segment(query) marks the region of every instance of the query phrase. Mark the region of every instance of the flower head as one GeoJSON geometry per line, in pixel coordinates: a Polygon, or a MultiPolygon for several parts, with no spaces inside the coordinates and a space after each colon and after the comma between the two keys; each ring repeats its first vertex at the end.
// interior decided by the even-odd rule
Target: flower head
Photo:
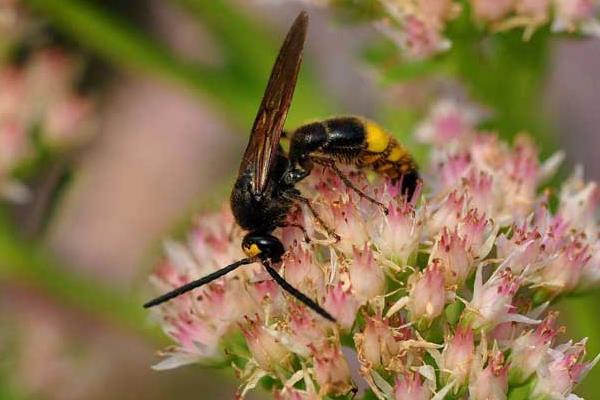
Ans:
{"type": "MultiPolygon", "coordinates": [[[[318,167],[297,186],[324,220],[341,236],[340,241],[331,240],[322,225],[306,210],[290,211],[289,220],[303,225],[312,240],[306,244],[302,234],[289,227],[273,231],[283,242],[286,252],[281,262],[273,266],[292,284],[335,317],[336,323],[332,324],[283,291],[258,264],[242,267],[206,286],[167,302],[156,311],[161,325],[176,344],[158,366],[167,368],[211,357],[228,357],[240,372],[245,388],[254,386],[258,377],[267,376],[277,382],[276,398],[306,399],[349,394],[354,389],[349,366],[354,364],[372,391],[382,398],[442,398],[449,393],[474,399],[505,399],[510,387],[532,381],[532,398],[550,398],[556,393],[567,396],[594,363],[584,359],[584,342],[556,346],[556,313],[546,312],[549,302],[571,293],[600,285],[597,188],[577,174],[566,182],[554,211],[547,205],[548,197],[540,190],[545,178],[555,169],[559,155],[540,163],[534,144],[521,136],[511,145],[470,125],[454,130],[448,146],[441,141],[432,140],[431,163],[421,172],[425,179],[413,199],[401,195],[398,183],[342,165],[354,185],[385,205],[390,214],[350,190],[333,172],[318,167]]],[[[243,258],[239,245],[244,234],[238,229],[230,230],[234,220],[228,209],[199,219],[187,245],[167,243],[167,256],[152,277],[159,290],[168,290],[243,258]]],[[[429,129],[448,129],[442,123],[429,129]]]]}

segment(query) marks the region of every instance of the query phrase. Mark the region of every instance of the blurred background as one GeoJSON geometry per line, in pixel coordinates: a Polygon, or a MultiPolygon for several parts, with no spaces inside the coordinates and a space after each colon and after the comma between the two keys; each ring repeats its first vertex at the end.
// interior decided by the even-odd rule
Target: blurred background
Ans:
{"type": "MultiPolygon", "coordinates": [[[[2,205],[0,231],[0,399],[151,399],[234,398],[236,383],[231,373],[192,366],[165,372],[152,372],[156,350],[168,343],[140,306],[151,294],[146,281],[164,238],[182,232],[198,211],[215,209],[227,196],[281,38],[300,8],[309,9],[311,23],[303,69],[287,126],[338,113],[352,113],[376,118],[410,144],[410,129],[437,95],[469,97],[494,110],[491,125],[509,138],[521,129],[530,131],[546,156],[559,147],[567,151],[567,167],[583,164],[587,179],[600,179],[600,134],[600,40],[552,36],[539,31],[528,44],[515,35],[504,34],[501,51],[511,51],[496,58],[462,48],[461,57],[474,56],[464,68],[438,70],[426,61],[404,65],[392,55],[394,48],[368,23],[305,2],[221,0],[59,0],[0,0],[0,50],[4,64],[0,85],[0,112],[17,112],[21,121],[36,121],[25,127],[40,132],[36,154],[16,170],[19,181],[2,189],[18,201],[2,205]],[[43,118],[22,116],[25,111],[12,110],[25,100],[43,111],[43,118]],[[492,94],[499,86],[508,93],[501,98],[492,94]],[[459,84],[461,76],[471,75],[470,82],[459,84]]],[[[572,337],[590,336],[590,353],[600,352],[599,294],[563,301],[562,316],[572,337]]],[[[2,123],[0,137],[6,149],[20,149],[15,126],[2,123]]],[[[590,399],[600,392],[600,370],[596,369],[579,392],[590,399]]]]}

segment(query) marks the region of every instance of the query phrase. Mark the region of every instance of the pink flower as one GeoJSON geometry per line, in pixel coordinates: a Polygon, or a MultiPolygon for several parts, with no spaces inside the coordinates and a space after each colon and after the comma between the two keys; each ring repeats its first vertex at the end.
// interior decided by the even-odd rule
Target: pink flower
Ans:
{"type": "Polygon", "coordinates": [[[415,135],[420,141],[437,146],[446,146],[451,145],[456,141],[464,141],[474,134],[476,125],[480,122],[481,117],[481,113],[473,107],[459,105],[457,101],[450,99],[443,99],[433,105],[427,119],[418,126],[415,135]]]}
{"type": "Polygon", "coordinates": [[[295,244],[286,256],[284,262],[284,277],[295,287],[303,292],[315,298],[319,298],[323,296],[325,292],[325,279],[324,272],[321,266],[317,264],[313,258],[313,254],[310,249],[302,245],[295,244]]]}
{"type": "Polygon", "coordinates": [[[281,390],[276,390],[274,393],[274,399],[277,400],[319,400],[318,394],[312,391],[308,391],[291,388],[285,388],[281,390]]]}
{"type": "Polygon", "coordinates": [[[358,299],[353,295],[350,289],[344,289],[343,283],[339,282],[338,284],[328,287],[323,306],[336,319],[340,326],[347,329],[351,327],[355,319],[357,311],[360,306],[358,299]]]}
{"type": "Polygon", "coordinates": [[[575,343],[569,342],[550,350],[544,358],[542,364],[538,369],[536,382],[531,394],[533,399],[563,398],[572,391],[574,385],[580,381],[599,360],[598,356],[592,362],[584,362],[583,358],[585,354],[585,340],[575,343]]]}
{"type": "Polygon", "coordinates": [[[361,252],[355,247],[353,252],[354,256],[349,269],[350,279],[353,292],[358,300],[363,303],[379,295],[384,294],[385,288],[385,278],[383,268],[375,262],[374,254],[366,244],[361,252]]]}
{"type": "Polygon", "coordinates": [[[401,332],[397,332],[389,325],[389,321],[378,317],[372,317],[366,316],[366,325],[362,333],[357,333],[354,338],[359,355],[359,359],[365,368],[370,369],[382,366],[387,368],[393,360],[400,352],[400,340],[405,339],[401,332]]]}
{"type": "Polygon", "coordinates": [[[588,246],[581,242],[576,240],[569,240],[558,252],[555,256],[550,259],[545,266],[537,271],[532,279],[549,290],[554,293],[567,292],[571,291],[576,288],[579,283],[582,273],[586,267],[591,258],[588,246]]]}
{"type": "Polygon", "coordinates": [[[441,51],[446,50],[449,46],[449,42],[445,40],[436,26],[423,18],[416,15],[408,15],[404,22],[404,34],[405,32],[404,47],[408,55],[417,59],[426,57],[441,51]]]}
{"type": "Polygon", "coordinates": [[[72,146],[79,143],[88,137],[86,133],[90,133],[90,117],[93,110],[93,106],[89,100],[78,96],[72,95],[50,105],[49,106],[43,124],[43,129],[45,134],[45,138],[50,145],[67,146],[72,146]]]}
{"type": "Polygon", "coordinates": [[[471,0],[471,5],[473,9],[473,13],[476,19],[482,22],[493,22],[498,21],[505,17],[512,9],[514,0],[471,0]]]}
{"type": "Polygon", "coordinates": [[[306,306],[294,304],[289,304],[289,312],[288,333],[294,345],[294,351],[306,356],[310,353],[311,346],[320,348],[327,339],[327,334],[328,328],[325,321],[323,321],[310,310],[306,306]]]}
{"type": "Polygon", "coordinates": [[[458,327],[455,333],[447,342],[441,356],[441,366],[440,366],[445,383],[454,382],[455,391],[466,384],[468,381],[475,350],[473,333],[471,329],[458,327]]]}
{"type": "Polygon", "coordinates": [[[337,243],[336,247],[346,254],[351,255],[353,251],[354,246],[361,248],[368,242],[369,238],[364,216],[360,214],[359,210],[354,202],[340,200],[342,201],[335,202],[330,211],[333,216],[333,222],[331,226],[341,239],[337,243]]]}
{"type": "Polygon", "coordinates": [[[374,244],[381,255],[385,258],[390,259],[400,265],[404,265],[419,245],[422,227],[421,217],[415,210],[413,204],[406,201],[401,201],[398,205],[390,204],[389,208],[389,214],[371,229],[371,236],[374,244]]]}
{"type": "Polygon", "coordinates": [[[598,35],[600,32],[596,18],[598,9],[598,3],[593,0],[554,0],[555,12],[555,17],[552,27],[553,31],[563,32],[562,31],[572,32],[581,29],[584,33],[598,35]]]}
{"type": "Polygon", "coordinates": [[[426,321],[431,321],[443,313],[446,297],[444,283],[444,273],[440,264],[439,260],[435,260],[421,273],[418,272],[408,279],[411,286],[409,294],[410,299],[409,308],[412,321],[418,321],[422,319],[426,321]]]}
{"type": "Polygon", "coordinates": [[[321,390],[324,394],[345,394],[351,391],[353,388],[350,372],[347,362],[339,347],[331,343],[327,343],[323,348],[313,350],[314,372],[315,379],[320,386],[321,390]]]}
{"type": "Polygon", "coordinates": [[[520,285],[519,280],[512,274],[510,270],[506,269],[492,276],[484,283],[482,283],[482,267],[477,269],[472,300],[467,305],[466,313],[463,316],[463,323],[475,330],[485,329],[490,330],[500,323],[509,321],[516,317],[513,313],[512,301],[514,296],[520,285]]]}
{"type": "Polygon", "coordinates": [[[444,282],[447,287],[456,286],[461,286],[470,274],[473,268],[473,260],[467,249],[467,240],[459,237],[457,231],[450,232],[445,228],[441,235],[434,245],[430,253],[429,262],[433,263],[438,260],[444,272],[444,282]]]}
{"type": "Polygon", "coordinates": [[[486,219],[484,214],[478,214],[477,209],[471,209],[461,220],[457,227],[458,236],[465,239],[465,246],[473,259],[482,259],[488,254],[491,249],[491,244],[494,244],[490,240],[494,240],[496,236],[496,233],[490,220],[486,219]]]}
{"type": "Polygon", "coordinates": [[[596,182],[584,182],[582,178],[582,171],[578,171],[562,185],[560,195],[560,206],[557,214],[567,223],[573,228],[581,231],[593,238],[597,232],[597,224],[596,216],[600,207],[600,188],[596,182]]]}
{"type": "Polygon", "coordinates": [[[428,400],[432,398],[432,394],[428,388],[424,385],[420,376],[414,373],[408,373],[397,376],[396,383],[394,389],[394,400],[428,400]]]}
{"type": "Polygon", "coordinates": [[[511,269],[514,273],[519,274],[525,269],[531,266],[536,266],[541,262],[546,260],[547,257],[545,253],[546,247],[543,242],[543,236],[535,227],[531,230],[525,223],[522,227],[512,226],[512,236],[508,237],[508,235],[504,233],[499,236],[496,241],[496,245],[498,257],[504,260],[503,267],[511,269]]]}
{"type": "Polygon", "coordinates": [[[509,378],[511,383],[518,385],[524,383],[531,375],[535,373],[542,363],[558,331],[555,326],[556,320],[558,313],[554,312],[548,315],[541,324],[537,326],[535,330],[529,330],[518,337],[512,342],[510,355],[508,360],[509,366],[509,378]]]}
{"type": "Polygon", "coordinates": [[[253,358],[261,369],[268,371],[272,371],[276,368],[284,367],[288,363],[289,352],[280,342],[263,324],[258,315],[256,319],[246,318],[247,323],[241,326],[241,328],[253,358]]]}
{"type": "Polygon", "coordinates": [[[542,23],[546,23],[549,17],[550,9],[550,0],[520,0],[516,2],[515,7],[516,12],[518,15],[525,16],[530,18],[538,24],[542,23]]]}
{"type": "Polygon", "coordinates": [[[443,229],[453,229],[458,226],[458,224],[465,212],[465,195],[460,193],[456,190],[454,190],[448,194],[435,211],[433,211],[428,220],[428,229],[431,235],[435,235],[443,229]]]}
{"type": "Polygon", "coordinates": [[[502,400],[506,399],[506,394],[508,389],[507,368],[504,362],[504,357],[501,351],[495,351],[490,354],[486,364],[484,367],[485,358],[474,364],[471,376],[471,382],[469,385],[469,398],[473,400],[502,400]]]}

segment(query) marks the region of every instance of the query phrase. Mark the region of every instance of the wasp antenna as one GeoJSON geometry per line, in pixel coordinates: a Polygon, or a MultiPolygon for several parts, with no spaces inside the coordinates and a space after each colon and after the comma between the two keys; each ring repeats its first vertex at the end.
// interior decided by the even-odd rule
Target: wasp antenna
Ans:
{"type": "Polygon", "coordinates": [[[335,323],[336,321],[334,317],[315,302],[300,291],[295,288],[282,277],[271,265],[270,260],[264,260],[263,264],[265,268],[269,274],[281,287],[291,295],[303,303],[312,310],[321,316],[330,321],[335,323]]]}
{"type": "Polygon", "coordinates": [[[143,305],[144,308],[149,308],[163,303],[189,291],[207,284],[233,271],[241,266],[253,263],[259,260],[255,257],[248,258],[245,258],[218,270],[201,278],[181,286],[154,299],[148,302],[143,305]]]}

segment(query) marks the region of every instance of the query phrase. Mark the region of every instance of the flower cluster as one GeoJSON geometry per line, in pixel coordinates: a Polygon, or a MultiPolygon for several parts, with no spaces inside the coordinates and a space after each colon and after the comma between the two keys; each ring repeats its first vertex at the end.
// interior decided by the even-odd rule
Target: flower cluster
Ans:
{"type": "MultiPolygon", "coordinates": [[[[511,146],[494,135],[478,131],[474,114],[449,101],[435,107],[430,117],[417,128],[417,137],[431,144],[431,164],[423,170],[423,183],[411,200],[401,195],[397,184],[347,168],[347,173],[355,185],[387,205],[388,214],[347,188],[337,175],[319,169],[299,186],[321,216],[341,238],[333,241],[307,211],[299,207],[288,218],[305,226],[312,240],[307,244],[301,231],[290,227],[276,231],[288,250],[278,268],[288,281],[320,304],[337,319],[337,324],[328,322],[282,291],[258,265],[248,266],[210,284],[162,305],[156,314],[165,332],[176,344],[164,352],[165,359],[154,367],[162,370],[193,362],[224,358],[233,365],[242,381],[240,396],[269,376],[276,399],[310,399],[349,394],[355,387],[351,372],[356,369],[378,399],[442,399],[448,396],[475,400],[505,399],[509,389],[527,384],[530,399],[566,399],[597,360],[585,359],[585,341],[566,341],[558,336],[564,331],[557,324],[557,313],[548,310],[549,304],[560,295],[591,289],[600,285],[600,246],[597,215],[600,191],[596,183],[585,183],[578,172],[564,184],[553,208],[551,194],[539,189],[561,161],[560,153],[540,164],[534,143],[523,135],[511,146]]],[[[239,244],[243,233],[230,228],[235,224],[229,210],[201,217],[186,244],[166,243],[166,256],[151,278],[161,292],[170,290],[243,257],[239,244]]]]}
{"type": "MultiPolygon", "coordinates": [[[[454,0],[375,0],[374,3],[382,6],[383,12],[375,24],[377,28],[396,43],[411,58],[422,58],[431,56],[449,49],[452,43],[446,36],[447,24],[469,10],[470,17],[477,26],[496,32],[519,28],[523,29],[523,39],[529,39],[538,28],[549,25],[554,32],[580,33],[586,35],[600,36],[600,23],[597,18],[600,11],[600,2],[596,0],[468,0],[464,1],[454,0]]],[[[318,5],[345,3],[334,0],[307,0],[318,5]]]]}
{"type": "Polygon", "coordinates": [[[12,177],[14,170],[22,164],[35,158],[40,147],[52,150],[64,150],[80,143],[91,133],[93,104],[91,100],[78,93],[74,87],[79,71],[80,63],[65,53],[62,49],[49,47],[33,50],[24,61],[13,62],[12,52],[26,36],[36,34],[23,28],[33,24],[16,1],[0,1],[0,82],[0,197],[22,202],[27,196],[27,189],[12,177]]]}
{"type": "MultiPolygon", "coordinates": [[[[475,23],[492,31],[504,31],[522,27],[524,39],[529,39],[537,29],[545,25],[550,25],[553,32],[581,33],[587,35],[600,36],[600,23],[597,18],[600,11],[600,3],[596,0],[468,0],[468,7],[475,23]]],[[[386,11],[387,18],[378,22],[377,26],[410,56],[417,58],[427,57],[448,49],[451,43],[445,36],[446,24],[460,15],[464,6],[461,2],[450,0],[380,0],[386,11]]]]}

